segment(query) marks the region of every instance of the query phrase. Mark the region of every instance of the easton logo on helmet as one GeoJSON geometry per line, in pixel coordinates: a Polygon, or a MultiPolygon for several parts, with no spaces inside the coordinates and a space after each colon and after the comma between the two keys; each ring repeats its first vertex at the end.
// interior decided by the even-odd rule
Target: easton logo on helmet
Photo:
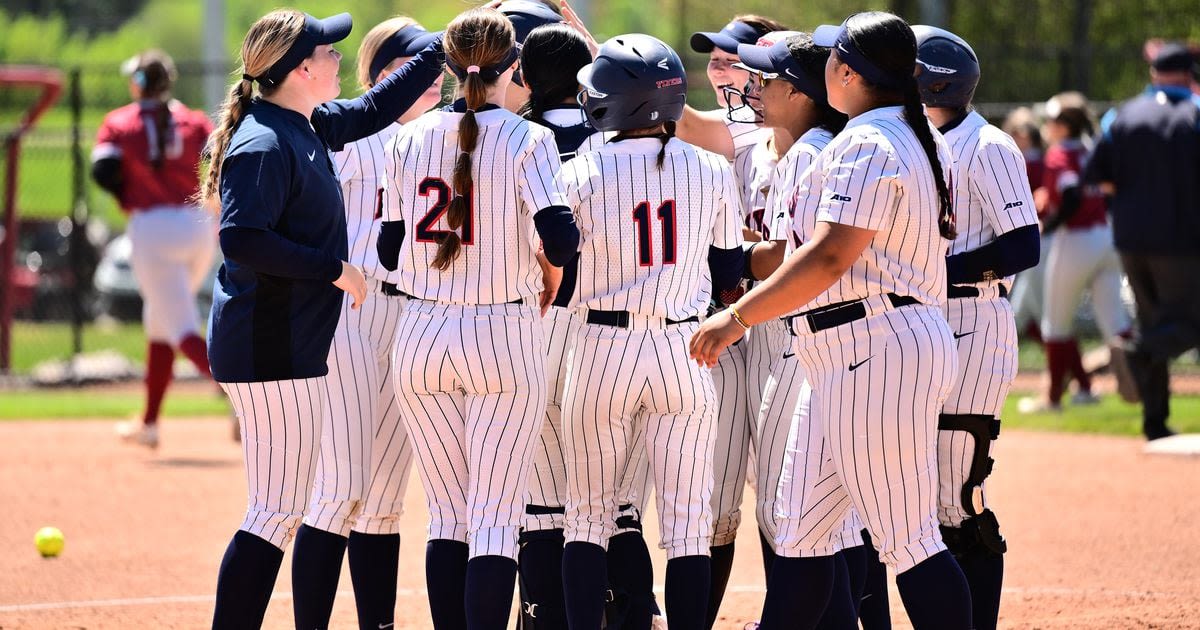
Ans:
{"type": "Polygon", "coordinates": [[[957,70],[950,68],[935,65],[927,63],[918,59],[918,62],[928,70],[933,73],[950,75],[957,74],[957,70]]]}

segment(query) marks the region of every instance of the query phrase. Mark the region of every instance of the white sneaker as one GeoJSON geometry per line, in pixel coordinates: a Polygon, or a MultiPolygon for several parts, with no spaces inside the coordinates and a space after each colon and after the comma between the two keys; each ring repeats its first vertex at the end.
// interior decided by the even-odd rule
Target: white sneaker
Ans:
{"type": "Polygon", "coordinates": [[[1089,391],[1076,391],[1071,398],[1071,404],[1074,406],[1088,406],[1100,404],[1101,398],[1089,391]]]}
{"type": "Polygon", "coordinates": [[[1055,413],[1061,412],[1062,408],[1060,404],[1053,403],[1046,399],[1041,397],[1023,397],[1018,402],[1017,408],[1019,413],[1026,414],[1032,414],[1055,413]]]}
{"type": "Polygon", "coordinates": [[[124,441],[141,445],[151,448],[157,448],[159,443],[158,430],[157,424],[149,425],[145,425],[141,420],[132,420],[116,424],[116,432],[124,441]]]}

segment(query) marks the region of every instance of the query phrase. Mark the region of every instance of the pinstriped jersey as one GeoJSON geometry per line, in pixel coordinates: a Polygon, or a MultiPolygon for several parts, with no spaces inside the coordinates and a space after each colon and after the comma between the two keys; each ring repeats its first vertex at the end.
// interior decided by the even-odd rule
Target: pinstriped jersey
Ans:
{"type": "Polygon", "coordinates": [[[464,114],[447,111],[433,111],[404,126],[391,142],[392,169],[384,196],[385,221],[405,221],[405,241],[400,254],[398,284],[403,291],[419,298],[457,304],[496,304],[537,295],[542,289],[542,274],[535,257],[539,245],[532,217],[543,208],[566,205],[557,183],[560,161],[552,132],[501,108],[477,111],[478,139],[472,158],[473,189],[469,191],[470,213],[458,232],[463,243],[458,258],[443,272],[431,267],[441,234],[448,231],[445,214],[455,194],[452,184],[453,166],[459,154],[457,130],[464,114]]]}
{"type": "Polygon", "coordinates": [[[770,129],[761,126],[755,123],[730,121],[726,115],[725,121],[733,143],[735,159],[737,155],[743,151],[748,149],[756,144],[765,137],[769,136],[771,133],[770,129]]]}
{"type": "Polygon", "coordinates": [[[402,126],[398,123],[394,123],[378,133],[345,145],[342,151],[333,154],[334,166],[341,184],[343,200],[347,216],[347,227],[349,246],[348,262],[360,267],[371,277],[384,282],[397,283],[399,272],[389,272],[379,263],[376,245],[382,212],[383,193],[387,180],[387,165],[391,158],[385,147],[402,126]]]}
{"type": "Polygon", "coordinates": [[[745,214],[743,218],[746,227],[756,232],[763,233],[766,227],[766,218],[767,196],[772,184],[773,174],[779,161],[774,150],[770,146],[770,141],[774,134],[766,134],[752,146],[737,153],[733,162],[733,172],[739,188],[745,214]]]}
{"type": "MultiPolygon", "coordinates": [[[[810,177],[803,178],[797,196],[793,228],[801,243],[810,241],[817,222],[830,222],[876,231],[875,236],[849,270],[828,289],[801,310],[888,293],[913,297],[925,304],[940,305],[947,298],[946,250],[948,243],[940,235],[938,227],[939,209],[937,191],[932,168],[914,132],[904,120],[902,106],[876,108],[852,119],[838,136],[824,149],[814,165],[810,177]]],[[[953,189],[950,154],[942,135],[930,126],[947,184],[953,189]]]]}
{"type": "Polygon", "coordinates": [[[817,160],[821,152],[835,137],[828,131],[819,127],[814,127],[803,134],[789,149],[779,161],[775,169],[765,202],[768,216],[768,225],[765,233],[768,239],[774,241],[786,241],[790,242],[789,251],[797,245],[792,225],[801,178],[810,175],[810,168],[817,160]]]}
{"type": "Polygon", "coordinates": [[[581,235],[577,303],[591,309],[626,311],[641,315],[683,319],[703,313],[711,297],[711,278],[706,261],[710,246],[729,250],[742,244],[740,199],[728,162],[724,158],[675,139],[669,141],[662,169],[655,163],[662,144],[658,138],[639,138],[610,143],[565,163],[560,180],[570,205],[575,208],[581,235]]]}
{"type": "Polygon", "coordinates": [[[989,123],[977,113],[971,112],[961,123],[944,135],[954,160],[954,187],[952,191],[957,221],[958,236],[950,245],[949,255],[976,249],[994,240],[997,236],[1024,226],[1037,224],[1037,218],[1022,153],[1010,136],[989,123]]]}

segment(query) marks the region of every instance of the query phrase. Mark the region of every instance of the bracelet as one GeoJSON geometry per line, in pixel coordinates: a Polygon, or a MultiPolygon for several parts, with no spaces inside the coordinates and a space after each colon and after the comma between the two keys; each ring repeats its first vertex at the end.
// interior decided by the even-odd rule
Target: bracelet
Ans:
{"type": "Polygon", "coordinates": [[[742,317],[735,308],[731,304],[727,309],[732,319],[740,326],[745,330],[749,330],[751,327],[742,317]]]}

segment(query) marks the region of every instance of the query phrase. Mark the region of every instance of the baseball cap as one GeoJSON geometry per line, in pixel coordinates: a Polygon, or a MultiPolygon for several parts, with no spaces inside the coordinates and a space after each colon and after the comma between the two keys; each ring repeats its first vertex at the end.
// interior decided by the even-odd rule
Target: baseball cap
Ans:
{"type": "Polygon", "coordinates": [[[370,77],[374,78],[395,59],[402,57],[411,57],[416,55],[437,39],[438,33],[430,33],[419,25],[411,24],[396,32],[381,44],[370,63],[370,77]]]}
{"type": "Polygon", "coordinates": [[[891,89],[903,89],[906,82],[912,78],[912,73],[905,77],[897,77],[878,67],[861,52],[849,37],[846,24],[850,17],[840,25],[823,25],[814,30],[812,37],[815,45],[834,49],[839,59],[865,78],[872,84],[891,89]]]}
{"type": "Polygon", "coordinates": [[[513,25],[518,46],[522,44],[531,31],[542,25],[563,22],[563,16],[544,4],[533,0],[506,0],[496,8],[508,18],[513,25]]]}
{"type": "Polygon", "coordinates": [[[690,45],[695,52],[702,53],[709,53],[715,48],[719,48],[728,54],[737,54],[739,44],[754,44],[759,38],[759,32],[752,26],[744,22],[733,20],[718,32],[696,32],[691,36],[690,45]]]}
{"type": "Polygon", "coordinates": [[[350,34],[352,27],[352,19],[350,13],[343,13],[324,19],[319,19],[305,13],[305,22],[302,31],[282,57],[259,77],[244,77],[257,81],[264,86],[274,86],[281,82],[294,69],[310,56],[317,46],[339,42],[350,34]]]}
{"type": "Polygon", "coordinates": [[[754,45],[742,45],[738,46],[739,64],[749,70],[763,74],[764,78],[783,78],[793,85],[796,89],[813,99],[820,101],[827,97],[823,81],[817,82],[809,78],[791,52],[791,47],[799,45],[807,38],[806,34],[794,31],[779,31],[766,34],[754,45]]]}
{"type": "Polygon", "coordinates": [[[1196,59],[1185,45],[1177,42],[1169,42],[1162,45],[1151,63],[1152,68],[1160,72],[1187,71],[1192,70],[1196,63],[1196,59]]]}

